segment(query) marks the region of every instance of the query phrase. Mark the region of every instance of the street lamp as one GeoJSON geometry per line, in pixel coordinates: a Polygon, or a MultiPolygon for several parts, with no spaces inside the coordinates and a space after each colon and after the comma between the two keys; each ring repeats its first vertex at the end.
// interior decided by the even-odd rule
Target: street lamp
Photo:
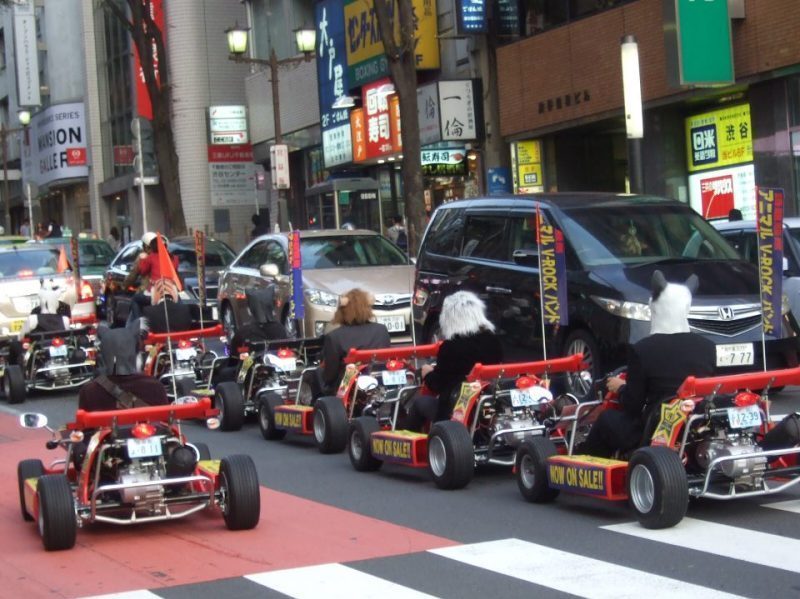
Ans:
{"type": "Polygon", "coordinates": [[[7,137],[11,135],[25,131],[30,122],[31,114],[29,110],[21,109],[18,113],[18,120],[24,126],[13,128],[7,128],[5,123],[0,123],[0,150],[3,166],[3,192],[5,231],[10,234],[11,219],[10,208],[10,193],[8,175],[7,137]]]}
{"type": "MultiPolygon", "coordinates": [[[[238,27],[238,23],[233,27],[226,29],[229,52],[229,59],[241,63],[263,65],[269,67],[272,91],[274,130],[274,145],[282,144],[282,135],[280,117],[279,79],[279,67],[295,66],[305,61],[309,61],[315,49],[316,37],[316,30],[312,28],[299,28],[294,31],[297,47],[304,55],[278,60],[274,47],[271,49],[269,59],[250,58],[246,56],[249,33],[249,28],[238,27]]],[[[286,217],[287,207],[284,189],[278,189],[279,200],[279,222],[282,216],[286,217]]],[[[282,229],[286,223],[281,222],[282,229]]]]}
{"type": "Polygon", "coordinates": [[[621,40],[621,52],[624,104],[626,131],[628,142],[628,152],[630,191],[634,193],[644,193],[644,182],[642,158],[643,118],[638,47],[635,35],[624,35],[621,40]]]}

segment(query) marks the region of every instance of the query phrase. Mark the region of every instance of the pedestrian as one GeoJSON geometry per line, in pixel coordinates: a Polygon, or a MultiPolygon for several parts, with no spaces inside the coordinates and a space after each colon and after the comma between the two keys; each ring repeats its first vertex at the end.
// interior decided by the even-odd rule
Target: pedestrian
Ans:
{"type": "Polygon", "coordinates": [[[46,237],[51,238],[62,238],[62,233],[61,226],[53,219],[51,219],[48,226],[47,230],[46,237]]]}
{"type": "Polygon", "coordinates": [[[728,217],[729,221],[739,221],[743,220],[743,216],[741,210],[740,210],[736,208],[732,208],[729,212],[729,213],[728,217]]]}
{"type": "Polygon", "coordinates": [[[35,237],[39,240],[43,239],[47,236],[47,232],[43,224],[44,223],[38,222],[36,228],[36,232],[35,237]]]}
{"type": "Polygon", "coordinates": [[[106,238],[106,240],[115,252],[120,249],[120,237],[119,232],[116,226],[112,226],[110,230],[109,234],[106,238]]]}
{"type": "Polygon", "coordinates": [[[252,214],[251,221],[254,226],[250,236],[254,239],[262,235],[270,234],[269,225],[269,216],[267,212],[263,216],[260,214],[252,214]]]}
{"type": "Polygon", "coordinates": [[[20,236],[26,237],[30,237],[31,228],[29,219],[25,218],[20,227],[20,236]]]}
{"type": "Polygon", "coordinates": [[[390,240],[403,250],[406,251],[408,246],[406,229],[403,224],[403,220],[401,216],[397,215],[393,217],[393,225],[388,229],[387,233],[390,240]]]}

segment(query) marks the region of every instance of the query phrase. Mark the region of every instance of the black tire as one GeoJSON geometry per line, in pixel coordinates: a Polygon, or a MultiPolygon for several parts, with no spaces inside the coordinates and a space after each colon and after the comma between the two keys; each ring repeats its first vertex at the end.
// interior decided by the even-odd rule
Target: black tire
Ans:
{"type": "Polygon", "coordinates": [[[280,440],[284,438],[287,432],[286,430],[276,428],[275,423],[275,408],[283,403],[282,398],[276,393],[272,392],[262,393],[259,399],[258,416],[258,423],[262,435],[265,440],[280,440]]]}
{"type": "Polygon", "coordinates": [[[355,470],[365,472],[378,470],[381,466],[383,462],[372,455],[371,450],[371,435],[380,430],[380,426],[375,418],[366,416],[358,417],[351,421],[348,430],[348,440],[347,447],[349,458],[355,470]]]}
{"type": "Polygon", "coordinates": [[[319,397],[314,406],[313,421],[314,437],[320,452],[324,454],[341,453],[347,445],[348,433],[348,416],[341,399],[335,396],[319,397]]]}
{"type": "Polygon", "coordinates": [[[575,395],[579,400],[594,399],[591,395],[594,381],[598,380],[603,374],[601,359],[597,343],[593,336],[586,330],[578,329],[569,334],[564,343],[562,354],[567,356],[577,353],[582,353],[588,366],[587,370],[582,372],[566,373],[565,380],[565,392],[575,395]],[[585,371],[591,375],[591,381],[585,379],[585,371]]]}
{"type": "Polygon", "coordinates": [[[452,421],[438,421],[432,426],[428,441],[428,452],[429,470],[437,486],[442,489],[451,490],[463,488],[469,483],[474,474],[474,454],[472,440],[468,431],[462,424],[452,421]]]}
{"type": "Polygon", "coordinates": [[[241,429],[244,422],[244,399],[240,388],[237,382],[227,381],[218,384],[215,388],[216,406],[220,411],[219,415],[221,431],[237,431],[241,429]]]}
{"type": "Polygon", "coordinates": [[[39,517],[38,521],[39,529],[45,549],[49,551],[63,550],[72,548],[76,542],[77,528],[73,494],[67,479],[63,474],[47,474],[40,477],[38,481],[37,491],[39,498],[39,517]]]}
{"type": "Polygon", "coordinates": [[[207,444],[203,443],[193,443],[194,447],[196,448],[199,455],[199,460],[203,461],[211,459],[211,455],[210,450],[207,444]]]}
{"type": "Polygon", "coordinates": [[[24,484],[27,479],[33,478],[37,479],[43,475],[45,471],[42,461],[37,459],[28,459],[19,462],[17,472],[18,476],[19,496],[22,516],[25,521],[32,521],[33,517],[27,510],[25,506],[24,489],[24,484]]]}
{"type": "Polygon", "coordinates": [[[227,303],[222,307],[221,320],[228,343],[232,341],[238,327],[235,314],[231,305],[227,303]]]}
{"type": "Polygon", "coordinates": [[[688,502],[688,483],[685,469],[677,453],[670,448],[657,446],[640,448],[634,452],[629,462],[626,485],[629,497],[629,502],[642,526],[649,529],[659,529],[674,526],[682,520],[686,513],[688,502]]]}
{"type": "Polygon", "coordinates": [[[260,491],[257,472],[252,457],[245,455],[233,455],[222,459],[220,466],[220,487],[224,492],[223,514],[227,528],[231,530],[245,530],[254,528],[258,523],[260,516],[260,491]]]}
{"type": "Polygon", "coordinates": [[[4,393],[9,404],[18,404],[24,402],[26,395],[26,389],[23,371],[19,365],[13,364],[5,366],[3,381],[4,393]]]}
{"type": "Polygon", "coordinates": [[[526,501],[537,503],[543,503],[553,501],[558,495],[560,490],[550,487],[547,475],[547,458],[557,454],[556,448],[552,441],[543,437],[530,437],[521,444],[516,452],[515,469],[518,487],[520,492],[526,501]]]}

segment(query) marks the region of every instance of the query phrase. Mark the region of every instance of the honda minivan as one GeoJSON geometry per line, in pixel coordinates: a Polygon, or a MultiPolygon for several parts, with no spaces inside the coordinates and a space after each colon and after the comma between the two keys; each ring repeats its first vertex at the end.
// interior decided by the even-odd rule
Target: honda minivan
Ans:
{"type": "MultiPolygon", "coordinates": [[[[684,203],[657,197],[588,193],[558,193],[502,198],[463,200],[442,205],[434,212],[422,242],[416,266],[413,308],[419,340],[432,340],[438,336],[438,318],[443,298],[459,289],[472,290],[486,302],[489,317],[505,345],[506,361],[540,359],[546,347],[547,357],[583,352],[593,379],[625,363],[628,347],[650,333],[649,301],[651,276],[659,268],[670,282],[683,282],[692,274],[697,274],[700,282],[690,313],[690,329],[713,340],[717,346],[717,368],[723,374],[763,368],[761,312],[757,268],[740,257],[715,229],[684,203]],[[568,325],[541,325],[538,251],[535,226],[537,209],[564,233],[567,288],[568,325]]],[[[781,368],[797,365],[798,327],[784,297],[782,334],[765,338],[767,368],[781,368]]],[[[575,375],[567,378],[566,389],[582,398],[589,392],[589,377],[575,375]]]]}

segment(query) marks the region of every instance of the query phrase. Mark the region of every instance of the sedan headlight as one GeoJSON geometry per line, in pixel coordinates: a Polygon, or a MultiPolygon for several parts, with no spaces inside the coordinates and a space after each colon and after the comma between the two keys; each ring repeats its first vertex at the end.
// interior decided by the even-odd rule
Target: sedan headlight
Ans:
{"type": "Polygon", "coordinates": [[[305,289],[305,295],[310,303],[317,305],[334,307],[338,307],[338,295],[318,289],[305,289]]]}
{"type": "Polygon", "coordinates": [[[623,318],[642,321],[650,321],[651,317],[651,312],[648,304],[591,296],[591,299],[604,309],[610,313],[623,318]]]}
{"type": "MultiPolygon", "coordinates": [[[[791,308],[790,303],[788,296],[784,293],[782,295],[781,314],[784,315],[788,314],[791,308]]],[[[799,317],[800,315],[795,315],[799,317]]]]}

